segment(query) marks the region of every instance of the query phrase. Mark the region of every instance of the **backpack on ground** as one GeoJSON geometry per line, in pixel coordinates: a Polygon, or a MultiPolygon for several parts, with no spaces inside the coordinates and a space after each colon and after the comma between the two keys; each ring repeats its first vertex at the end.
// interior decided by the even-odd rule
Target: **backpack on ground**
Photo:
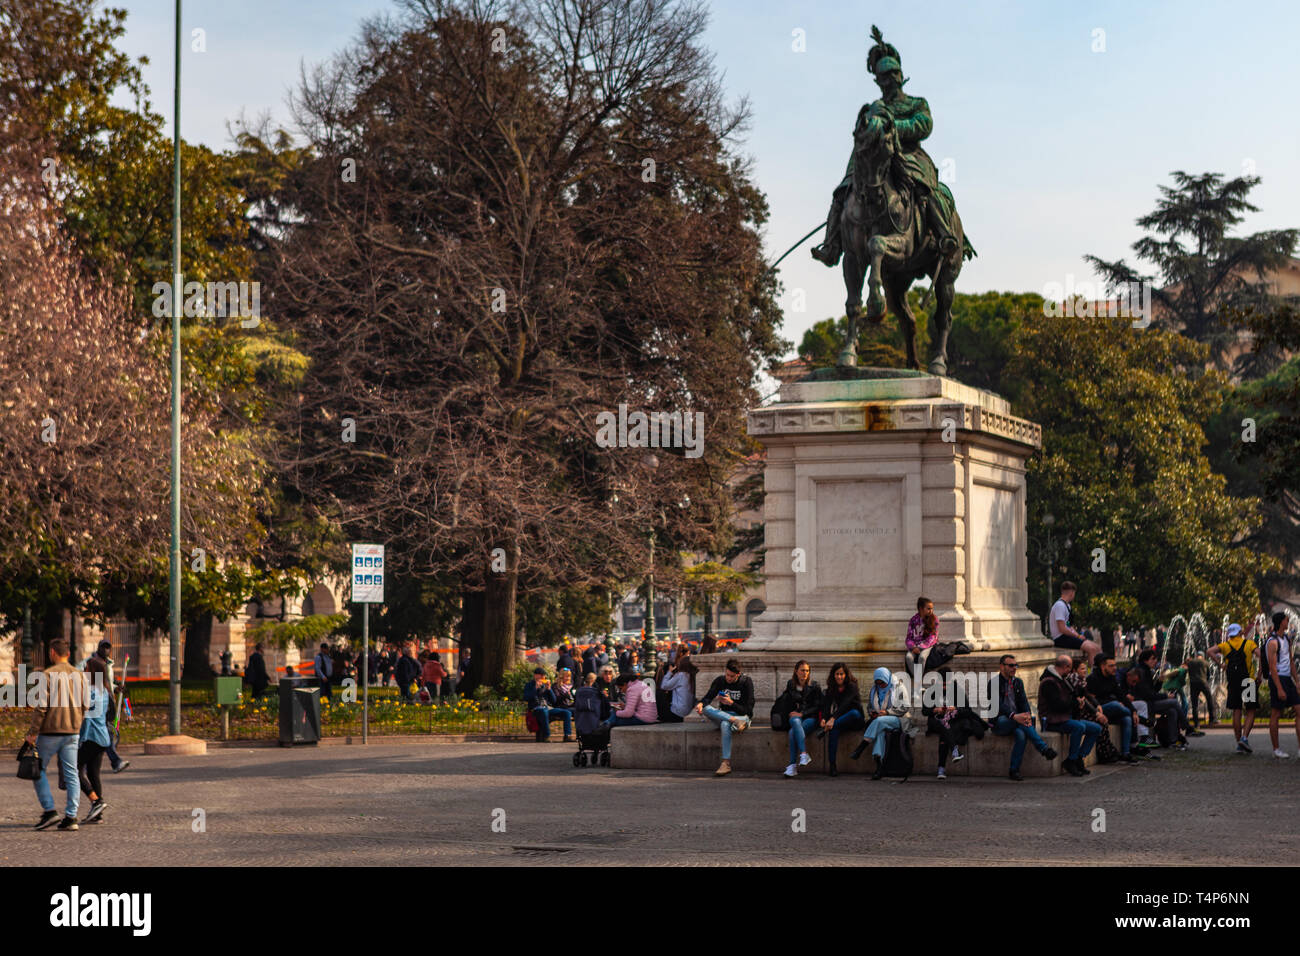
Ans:
{"type": "Polygon", "coordinates": [[[886,742],[885,754],[881,766],[882,776],[908,778],[913,772],[914,763],[911,737],[900,730],[885,730],[886,742]]]}
{"type": "Polygon", "coordinates": [[[1159,714],[1153,714],[1154,730],[1161,747],[1166,748],[1172,747],[1176,742],[1179,736],[1178,715],[1168,710],[1166,710],[1159,714]]]}

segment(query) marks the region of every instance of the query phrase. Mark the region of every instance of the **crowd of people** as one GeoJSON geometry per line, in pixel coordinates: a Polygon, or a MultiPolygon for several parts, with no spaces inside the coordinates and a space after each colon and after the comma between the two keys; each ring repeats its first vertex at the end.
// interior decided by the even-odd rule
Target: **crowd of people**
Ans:
{"type": "MultiPolygon", "coordinates": [[[[396,686],[403,701],[408,703],[436,701],[454,694],[469,665],[471,653],[467,647],[460,650],[458,667],[453,671],[444,664],[438,651],[426,649],[417,650],[415,642],[406,642],[400,646],[393,644],[371,648],[367,660],[366,676],[370,686],[386,687],[392,684],[396,686]]],[[[323,641],[313,659],[313,678],[320,689],[322,701],[331,699],[332,690],[348,679],[360,683],[363,652],[340,646],[335,648],[323,641]]],[[[263,644],[257,643],[249,656],[242,676],[255,700],[265,693],[271,682],[265,661],[263,644]]]]}
{"type": "MultiPolygon", "coordinates": [[[[880,779],[891,734],[938,736],[937,777],[946,779],[948,762],[963,760],[962,746],[989,733],[1013,739],[1007,776],[1022,781],[1023,756],[1030,745],[1048,761],[1059,756],[1042,735],[1060,734],[1064,772],[1080,777],[1090,773],[1085,762],[1096,748],[1100,762],[1158,760],[1157,748],[1188,749],[1190,737],[1205,736],[1201,726],[1216,724],[1211,667],[1223,667],[1237,753],[1247,754],[1261,685],[1267,685],[1271,701],[1270,734],[1275,758],[1287,758],[1277,739],[1281,711],[1300,703],[1292,673],[1285,615],[1274,615],[1272,633],[1258,646],[1236,623],[1206,652],[1197,651],[1162,667],[1163,649],[1127,643],[1121,630],[1114,636],[1129,653],[1123,662],[1086,632],[1070,625],[1070,606],[1078,589],[1067,580],[1049,615],[1050,634],[1058,656],[1038,675],[1036,707],[1031,707],[1015,654],[1003,654],[998,663],[995,706],[978,712],[943,682],[940,700],[919,708],[890,668],[877,667],[864,691],[847,662],[833,663],[823,685],[814,679],[809,661],[799,661],[773,707],[772,726],[787,732],[790,756],[783,775],[792,778],[811,763],[809,740],[824,740],[829,775],[838,776],[838,745],[841,735],[861,731],[862,739],[849,756],[857,760],[870,749],[880,779]],[[1118,746],[1111,740],[1110,727],[1119,727],[1118,746]]],[[[754,686],[738,658],[728,659],[720,676],[698,697],[690,645],[674,644],[653,675],[644,673],[635,647],[595,645],[578,656],[572,647],[560,647],[555,685],[540,666],[524,696],[536,721],[538,741],[550,740],[550,723],[562,721],[565,740],[573,740],[573,694],[578,682],[594,686],[601,697],[603,728],[680,721],[693,713],[712,723],[722,736],[718,777],[731,773],[732,739],[752,726],[755,702],[754,686]]],[[[952,657],[970,651],[963,643],[941,644],[933,602],[922,596],[907,629],[905,667],[910,674],[933,670],[943,676],[952,657]]]]}
{"type": "MultiPolygon", "coordinates": [[[[1282,710],[1300,707],[1286,615],[1273,614],[1271,630],[1258,642],[1233,623],[1208,648],[1161,667],[1168,651],[1116,639],[1130,654],[1124,664],[1069,622],[1076,586],[1066,581],[1049,615],[1050,633],[1058,654],[1038,678],[1036,715],[1012,653],[999,658],[995,704],[978,712],[957,695],[961,684],[938,683],[939,698],[920,707],[889,667],[877,667],[864,691],[847,662],[832,663],[823,685],[814,678],[810,662],[799,660],[772,708],[771,727],[787,733],[789,758],[783,776],[792,778],[811,763],[810,740],[824,741],[829,774],[836,777],[840,737],[861,731],[863,735],[849,757],[857,761],[870,749],[880,779],[892,741],[922,732],[938,737],[938,778],[945,779],[948,762],[963,760],[962,746],[987,734],[1013,738],[1008,773],[1017,782],[1029,745],[1049,761],[1059,756],[1042,734],[1059,734],[1066,752],[1063,769],[1074,777],[1088,775],[1086,760],[1095,748],[1101,762],[1157,760],[1156,748],[1187,749],[1189,737],[1203,736],[1200,703],[1205,704],[1205,724],[1216,724],[1211,667],[1222,668],[1237,754],[1252,754],[1250,739],[1263,688],[1268,690],[1270,741],[1275,759],[1289,758],[1279,739],[1282,710]],[[1110,727],[1120,728],[1118,747],[1111,741],[1110,727]]],[[[554,680],[539,666],[523,694],[540,742],[551,739],[551,724],[560,722],[566,742],[575,740],[575,699],[578,686],[592,686],[599,701],[602,732],[625,726],[682,721],[694,714],[713,724],[722,737],[718,777],[730,774],[733,739],[753,726],[755,689],[739,658],[731,657],[701,696],[691,644],[672,644],[652,675],[643,668],[637,647],[602,642],[583,649],[561,645],[554,680]]],[[[67,640],[50,641],[46,702],[36,708],[25,742],[42,770],[33,783],[43,813],[35,828],[69,830],[104,820],[103,759],[118,773],[130,765],[116,754],[112,729],[121,689],[115,686],[110,642],[104,641],[80,667],[73,667],[67,640]],[[63,814],[58,813],[45,769],[56,757],[66,800],[63,814]],[[76,819],[83,794],[91,803],[85,819],[76,819]]],[[[367,665],[372,683],[383,686],[394,680],[404,700],[434,700],[453,691],[469,664],[469,649],[462,650],[456,674],[449,671],[436,651],[417,649],[410,643],[373,649],[367,665]]],[[[933,602],[922,596],[907,629],[903,665],[910,674],[945,673],[953,657],[969,651],[961,642],[941,644],[933,602]]],[[[322,643],[312,663],[323,694],[358,671],[360,654],[322,643]]],[[[255,646],[242,675],[257,698],[271,683],[260,643],[255,646]]],[[[1294,729],[1300,749],[1300,722],[1294,729]]]]}

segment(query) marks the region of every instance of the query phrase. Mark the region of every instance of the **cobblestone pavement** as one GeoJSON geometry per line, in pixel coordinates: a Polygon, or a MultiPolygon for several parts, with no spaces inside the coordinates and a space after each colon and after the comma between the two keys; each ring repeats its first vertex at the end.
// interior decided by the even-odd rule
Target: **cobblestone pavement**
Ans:
{"type": "Polygon", "coordinates": [[[88,855],[126,865],[482,865],[630,863],[673,865],[709,864],[724,847],[733,863],[891,864],[1011,863],[1236,864],[1257,853],[1262,834],[1273,836],[1284,860],[1295,860],[1300,843],[1293,811],[1300,774],[1293,731],[1285,727],[1283,741],[1294,754],[1287,762],[1271,758],[1266,731],[1252,734],[1255,756],[1235,756],[1230,733],[1219,731],[1193,741],[1193,750],[1136,766],[1097,767],[1090,777],[1035,780],[914,778],[904,783],[815,775],[787,781],[777,771],[715,779],[709,774],[572,768],[570,744],[473,743],[213,750],[203,757],[134,757],[129,771],[104,777],[109,807],[105,823],[72,833],[33,832],[39,810],[31,785],[9,773],[0,780],[0,866],[85,864],[88,855]],[[797,809],[804,811],[807,832],[793,832],[797,809]],[[204,811],[207,832],[195,832],[195,809],[204,811]],[[1105,812],[1105,832],[1093,832],[1098,810],[1105,812]],[[493,820],[504,821],[505,832],[494,832],[493,820]]]}

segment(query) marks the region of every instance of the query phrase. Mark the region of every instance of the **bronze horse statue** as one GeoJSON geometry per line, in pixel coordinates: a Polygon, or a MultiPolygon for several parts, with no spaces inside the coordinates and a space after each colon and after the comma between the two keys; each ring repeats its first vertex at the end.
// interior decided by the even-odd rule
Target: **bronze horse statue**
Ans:
{"type": "Polygon", "coordinates": [[[868,287],[866,320],[879,324],[890,311],[900,320],[906,341],[907,367],[920,370],[916,340],[916,318],[908,305],[907,292],[913,282],[929,276],[936,301],[933,315],[935,335],[928,371],[935,375],[947,374],[946,354],[955,286],[969,244],[965,242],[960,218],[954,208],[950,219],[957,247],[952,253],[942,254],[935,236],[927,230],[925,212],[901,161],[902,150],[887,107],[877,100],[854,132],[854,156],[851,187],[840,224],[844,254],[842,265],[846,289],[847,337],[838,361],[841,366],[856,365],[856,346],[864,280],[868,287]]]}

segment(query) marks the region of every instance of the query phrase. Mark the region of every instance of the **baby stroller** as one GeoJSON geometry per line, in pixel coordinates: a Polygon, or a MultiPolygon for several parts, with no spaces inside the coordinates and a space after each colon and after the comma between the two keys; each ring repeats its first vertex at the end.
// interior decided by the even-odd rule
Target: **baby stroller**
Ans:
{"type": "Polygon", "coordinates": [[[609,728],[601,726],[602,699],[594,687],[584,686],[575,691],[575,726],[578,743],[578,750],[573,757],[574,767],[586,767],[589,761],[592,766],[610,766],[611,758],[609,728]]]}

